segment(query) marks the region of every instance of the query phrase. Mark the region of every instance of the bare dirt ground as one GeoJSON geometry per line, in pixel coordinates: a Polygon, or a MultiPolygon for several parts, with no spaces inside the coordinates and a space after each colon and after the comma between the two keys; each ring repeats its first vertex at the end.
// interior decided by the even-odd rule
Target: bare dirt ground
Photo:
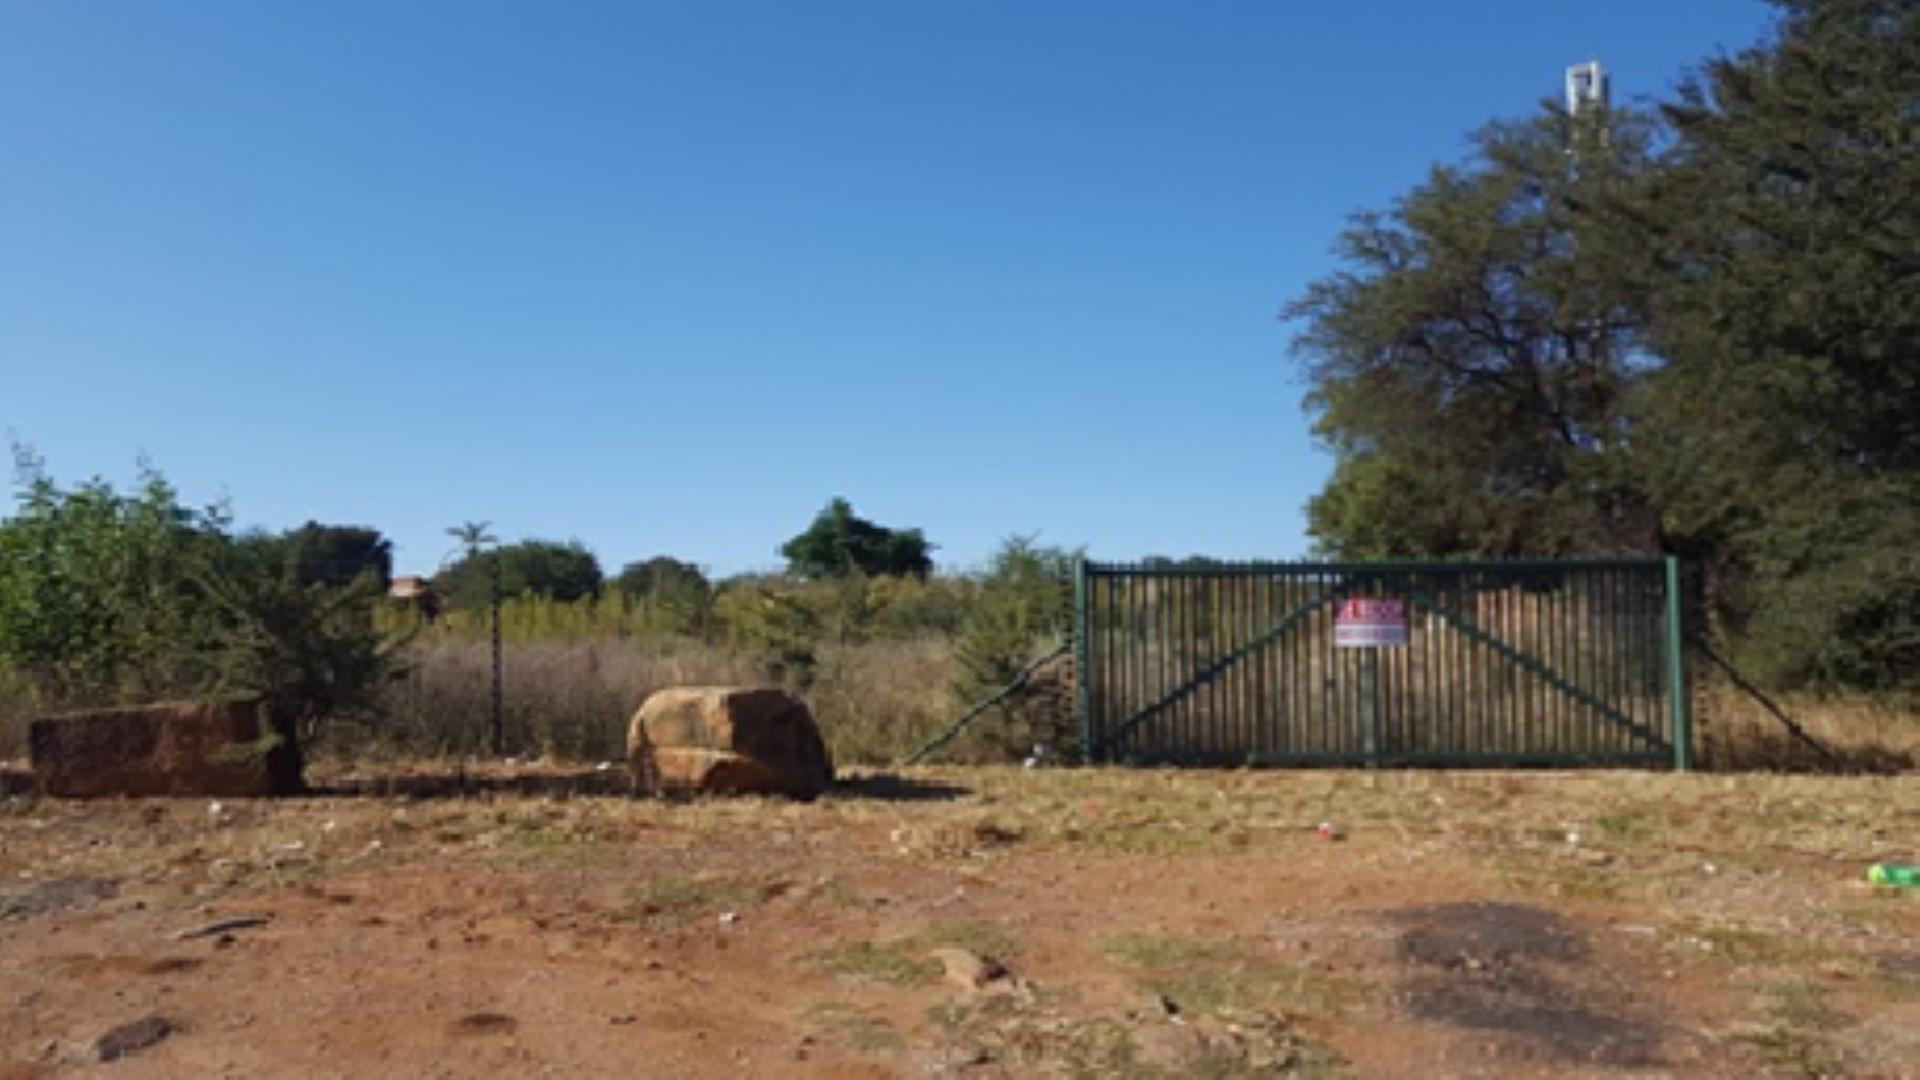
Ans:
{"type": "Polygon", "coordinates": [[[1864,867],[1920,843],[1920,779],[1602,774],[945,770],[856,779],[818,803],[641,801],[554,779],[332,777],[335,793],[275,803],[0,801],[0,1079],[73,1075],[302,1077],[719,1076],[1920,1076],[1920,896],[1868,887],[1864,867]],[[1010,973],[976,989],[948,978],[931,951],[944,946],[1003,963],[1010,973]]]}

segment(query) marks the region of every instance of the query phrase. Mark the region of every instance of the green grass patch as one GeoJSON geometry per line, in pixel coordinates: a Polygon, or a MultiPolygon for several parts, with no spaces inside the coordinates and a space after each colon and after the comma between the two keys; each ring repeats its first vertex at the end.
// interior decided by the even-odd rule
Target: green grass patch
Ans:
{"type": "Polygon", "coordinates": [[[876,1016],[858,1006],[846,1002],[830,1001],[811,1006],[806,1013],[807,1019],[831,1039],[854,1049],[867,1053],[882,1053],[896,1051],[905,1048],[905,1041],[886,1018],[876,1016]]]}
{"type": "Polygon", "coordinates": [[[802,960],[834,975],[897,986],[916,986],[929,984],[939,977],[942,969],[938,962],[925,955],[925,950],[909,940],[902,939],[889,942],[857,941],[840,942],[803,955],[802,960]]]}
{"type": "Polygon", "coordinates": [[[712,879],[669,876],[653,879],[626,889],[625,895],[631,906],[631,915],[668,925],[683,923],[699,915],[746,908],[759,899],[761,891],[748,883],[733,879],[712,879]]]}
{"type": "Polygon", "coordinates": [[[1165,998],[1185,1014],[1229,1016],[1277,1009],[1336,1016],[1365,996],[1358,983],[1332,978],[1305,968],[1258,956],[1255,946],[1237,942],[1123,933],[1103,940],[1101,950],[1120,964],[1140,970],[1138,985],[1165,998]]]}
{"type": "Polygon", "coordinates": [[[1629,811],[1603,815],[1595,819],[1595,828],[1602,835],[1615,841],[1626,842],[1642,841],[1651,838],[1656,833],[1656,822],[1652,814],[1644,812],[1629,811]]]}
{"type": "Polygon", "coordinates": [[[1001,961],[1019,955],[1024,946],[1016,934],[1001,924],[979,919],[958,919],[938,922],[916,933],[881,941],[862,940],[841,942],[804,955],[803,960],[837,975],[900,986],[926,985],[939,977],[943,966],[928,954],[932,949],[944,947],[962,948],[1001,961]]]}
{"type": "Polygon", "coordinates": [[[1241,957],[1245,951],[1232,943],[1136,934],[1124,934],[1105,939],[1101,944],[1102,951],[1115,960],[1131,966],[1153,968],[1164,968],[1195,964],[1231,962],[1241,957]]]}

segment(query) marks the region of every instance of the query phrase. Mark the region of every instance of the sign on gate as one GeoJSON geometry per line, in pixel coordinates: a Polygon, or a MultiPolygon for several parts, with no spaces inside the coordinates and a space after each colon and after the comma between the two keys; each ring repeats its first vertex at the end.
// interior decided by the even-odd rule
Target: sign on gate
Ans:
{"type": "Polygon", "coordinates": [[[1377,598],[1350,598],[1341,601],[1336,609],[1335,624],[1335,646],[1346,648],[1405,647],[1410,644],[1405,600],[1401,599],[1377,598]]]}

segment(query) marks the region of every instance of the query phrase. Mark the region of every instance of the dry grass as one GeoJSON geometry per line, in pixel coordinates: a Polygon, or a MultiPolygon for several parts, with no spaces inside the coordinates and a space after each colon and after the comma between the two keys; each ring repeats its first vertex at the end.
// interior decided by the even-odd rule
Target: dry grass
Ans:
{"type": "Polygon", "coordinates": [[[1775,702],[1816,741],[1834,753],[1830,759],[1793,737],[1785,725],[1752,697],[1722,682],[1708,683],[1696,697],[1703,766],[1721,770],[1848,771],[1882,772],[1913,769],[1920,760],[1920,711],[1910,702],[1863,697],[1823,698],[1810,695],[1783,695],[1775,702]]]}
{"type": "MultiPolygon", "coordinates": [[[[614,760],[624,756],[627,723],[639,704],[655,690],[676,685],[769,683],[770,673],[751,656],[716,647],[609,638],[512,644],[505,650],[503,709],[510,753],[581,761],[614,760]]],[[[797,689],[810,704],[837,762],[872,762],[892,760],[938,728],[952,712],[947,689],[951,657],[944,641],[884,641],[822,648],[812,682],[797,689]]],[[[489,645],[442,637],[415,645],[408,674],[389,689],[378,727],[336,730],[333,736],[335,754],[470,755],[484,751],[491,690],[489,645]]]]}

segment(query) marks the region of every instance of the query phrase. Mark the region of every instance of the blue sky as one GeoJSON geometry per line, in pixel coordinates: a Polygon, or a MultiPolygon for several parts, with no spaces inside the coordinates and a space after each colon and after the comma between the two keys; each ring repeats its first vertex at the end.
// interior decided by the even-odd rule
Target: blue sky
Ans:
{"type": "Polygon", "coordinates": [[[197,502],[226,498],[242,522],[278,528],[308,520],[377,525],[395,539],[401,569],[431,570],[452,547],[445,525],[490,518],[501,536],[583,540],[608,565],[666,552],[727,572],[777,566],[776,548],[836,493],[879,522],[923,527],[946,565],[973,565],[1014,532],[1121,560],[1153,553],[1285,558],[1306,552],[1302,508],[1329,468],[1310,440],[1278,310],[1309,281],[1335,268],[1328,251],[1346,213],[1383,204],[1462,151],[1468,130],[1558,94],[1564,66],[1597,55],[1613,70],[1616,99],[1665,94],[1690,63],[1756,41],[1769,16],[1756,0],[1161,2],[1022,0],[603,3],[0,0],[0,429],[36,447],[59,478],[128,477],[144,453],[197,502]]]}

